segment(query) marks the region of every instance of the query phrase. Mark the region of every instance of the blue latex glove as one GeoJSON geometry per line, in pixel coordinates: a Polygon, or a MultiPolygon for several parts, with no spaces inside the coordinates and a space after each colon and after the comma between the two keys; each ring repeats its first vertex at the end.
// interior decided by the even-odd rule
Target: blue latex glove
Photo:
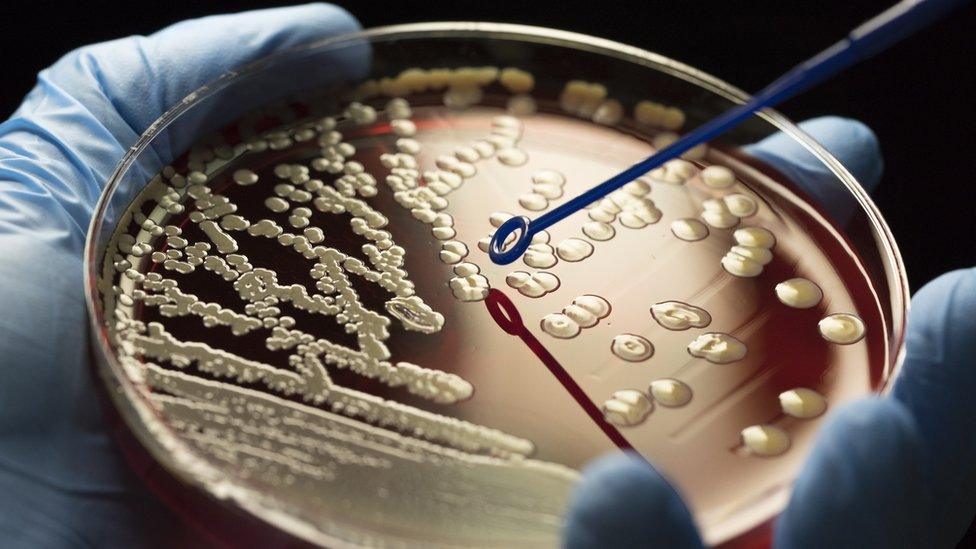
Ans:
{"type": "Polygon", "coordinates": [[[40,74],[37,85],[10,119],[0,126],[0,413],[0,544],[4,547],[90,547],[185,546],[191,538],[173,539],[186,532],[130,471],[106,431],[96,397],[88,354],[87,320],[83,298],[82,255],[85,236],[96,201],[117,162],[153,120],[188,93],[226,71],[282,49],[319,38],[359,29],[351,15],[333,6],[316,4],[203,18],[176,24],[148,37],[131,37],[77,49],[40,74]]]}
{"type": "MultiPolygon", "coordinates": [[[[907,356],[892,393],[887,398],[870,398],[839,409],[820,431],[814,450],[797,479],[788,506],[775,524],[774,546],[785,548],[953,547],[967,529],[976,511],[976,413],[972,403],[976,380],[976,268],[948,273],[926,285],[914,296],[907,331],[907,356]]],[[[610,547],[701,547],[702,543],[690,513],[677,493],[660,473],[632,457],[618,454],[595,461],[586,469],[584,481],[574,495],[564,533],[566,546],[573,548],[610,547]]],[[[874,133],[858,122],[837,118],[818,118],[800,126],[835,155],[870,190],[878,183],[883,165],[874,133]]],[[[806,150],[780,134],[752,146],[749,152],[772,165],[820,198],[828,197],[822,183],[831,177],[806,150]]]]}

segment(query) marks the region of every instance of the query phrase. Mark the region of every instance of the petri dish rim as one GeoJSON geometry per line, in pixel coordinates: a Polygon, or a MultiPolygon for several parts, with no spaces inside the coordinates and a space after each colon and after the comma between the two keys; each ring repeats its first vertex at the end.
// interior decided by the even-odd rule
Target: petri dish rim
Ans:
{"type": "MultiPolygon", "coordinates": [[[[112,348],[102,322],[103,314],[97,282],[97,271],[101,258],[98,235],[102,232],[103,218],[111,198],[134,162],[167,127],[188,111],[214,94],[285,59],[365,42],[370,43],[419,38],[467,38],[512,40],[592,53],[647,67],[688,82],[731,102],[744,104],[750,96],[731,84],[683,63],[640,48],[580,33],[519,24],[446,21],[383,26],[316,41],[267,56],[235,70],[226,72],[195,90],[171,107],[148,127],[120,159],[97,202],[88,230],[84,254],[84,272],[85,296],[98,372],[108,385],[111,398],[141,445],[177,479],[203,489],[219,500],[233,500],[240,508],[289,534],[308,541],[335,546],[348,546],[349,540],[333,536],[317,527],[264,505],[255,498],[241,497],[225,482],[218,482],[224,475],[220,470],[195,456],[169,427],[126,375],[112,348]]],[[[880,251],[884,270],[890,286],[887,298],[891,300],[891,329],[888,352],[891,358],[880,393],[888,393],[904,359],[904,331],[909,305],[909,289],[905,267],[893,235],[876,206],[851,173],[821,145],[775,109],[765,109],[756,115],[796,141],[827,167],[854,198],[865,214],[880,251]]],[[[744,531],[728,532],[730,538],[744,531]]]]}

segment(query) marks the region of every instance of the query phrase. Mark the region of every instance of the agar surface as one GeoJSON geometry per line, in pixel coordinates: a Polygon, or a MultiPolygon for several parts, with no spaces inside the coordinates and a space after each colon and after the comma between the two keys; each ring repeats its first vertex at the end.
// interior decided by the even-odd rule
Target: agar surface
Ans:
{"type": "MultiPolygon", "coordinates": [[[[268,131],[241,143],[197,146],[180,169],[168,166],[150,182],[120,222],[107,248],[101,280],[108,328],[124,368],[192,447],[239,474],[313,498],[332,489],[355,500],[349,478],[374,491],[389,490],[374,472],[402,468],[419,478],[444,478],[440,487],[407,485],[427,499],[409,512],[419,524],[425,514],[461,513],[471,531],[532,532],[551,535],[578,473],[555,458],[537,456],[536,438],[520,433],[517,421],[500,428],[464,408],[477,401],[485,375],[449,358],[429,362],[402,360],[401,335],[443,343],[495,289],[508,286],[522,303],[533,303],[524,321],[546,345],[579,342],[598,350],[607,386],[617,371],[641,378],[587,396],[602,405],[603,419],[636,439],[661,416],[681,413],[710,398],[706,376],[735,376],[745,394],[769,367],[752,369],[754,324],[729,320],[730,300],[749,299],[753,292],[770,293],[777,307],[820,311],[826,289],[805,277],[767,279],[780,254],[767,202],[728,167],[710,162],[712,151],[704,145],[617,190],[550,232],[538,232],[522,259],[527,268],[502,272],[487,260],[488,231],[514,216],[502,209],[475,219],[466,214],[500,174],[512,173],[512,192],[498,208],[540,213],[597,181],[581,180],[555,163],[540,166],[529,121],[540,112],[533,75],[520,69],[405,70],[397,79],[365,82],[339,114],[268,131]],[[652,260],[656,244],[635,239],[653,233],[664,244],[662,262],[699,262],[699,270],[715,272],[704,291],[688,292],[679,283],[661,284],[671,295],[655,295],[656,280],[636,294],[605,283],[592,293],[581,286],[581,274],[616,268],[604,259],[607,249],[652,260]],[[446,147],[431,128],[437,124],[464,123],[467,112],[482,108],[478,136],[446,147]],[[174,329],[176,320],[197,322],[208,333],[226,330],[224,345],[174,329]],[[437,280],[451,300],[421,293],[407,266],[437,280]],[[510,93],[501,107],[479,108],[494,81],[510,93]],[[483,525],[475,527],[485,508],[450,509],[451,500],[492,501],[483,525]],[[271,170],[241,164],[270,150],[280,153],[271,170]],[[382,147],[362,147],[363,135],[387,127],[389,138],[382,147]],[[404,97],[437,91],[441,105],[413,103],[404,97]],[[181,282],[195,276],[208,276],[205,290],[181,282]],[[285,255],[304,265],[300,270],[278,268],[285,255]],[[312,327],[317,322],[340,328],[326,337],[312,327]],[[672,212],[663,205],[678,203],[696,211],[672,212]]],[[[682,110],[650,101],[638,101],[631,113],[599,83],[570,80],[557,98],[562,113],[607,128],[631,122],[649,134],[653,148],[672,142],[686,121],[682,110]]],[[[781,418],[812,420],[827,410],[827,396],[798,384],[780,388],[756,407],[776,411],[725,430],[750,456],[773,457],[789,453],[791,437],[781,418]]],[[[865,338],[866,323],[855,313],[834,313],[803,327],[821,344],[853,345],[865,338]]],[[[403,511],[391,500],[378,511],[388,519],[403,511]]],[[[572,376],[586,375],[576,364],[567,363],[572,376]]]]}

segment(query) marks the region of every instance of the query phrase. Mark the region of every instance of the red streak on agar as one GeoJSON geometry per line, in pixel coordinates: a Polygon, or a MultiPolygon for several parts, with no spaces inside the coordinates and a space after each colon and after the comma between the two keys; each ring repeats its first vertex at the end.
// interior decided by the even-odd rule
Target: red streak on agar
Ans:
{"type": "Polygon", "coordinates": [[[605,420],[602,411],[591,401],[583,390],[572,377],[545,348],[524,324],[518,311],[510,299],[500,290],[492,288],[484,301],[489,313],[502,330],[521,339],[548,369],[593,421],[615,445],[622,450],[633,450],[633,448],[623,435],[611,424],[605,420]]]}

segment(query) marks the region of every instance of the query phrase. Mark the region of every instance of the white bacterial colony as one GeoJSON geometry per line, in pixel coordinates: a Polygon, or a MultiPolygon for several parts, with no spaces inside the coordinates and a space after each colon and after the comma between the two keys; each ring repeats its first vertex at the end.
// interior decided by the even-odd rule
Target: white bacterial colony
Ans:
{"type": "Polygon", "coordinates": [[[519,94],[511,97],[506,104],[506,108],[508,113],[515,116],[528,116],[536,113],[537,109],[537,102],[532,96],[525,94],[519,94]]]}
{"type": "Polygon", "coordinates": [[[625,389],[614,392],[609,400],[605,401],[602,408],[605,420],[620,427],[631,427],[642,423],[653,410],[655,400],[664,407],[673,408],[681,407],[689,403],[692,397],[691,389],[683,382],[672,379],[661,379],[650,382],[647,393],[632,389],[625,389]]]}
{"type": "Polygon", "coordinates": [[[826,411],[827,405],[826,399],[819,393],[811,389],[805,388],[798,388],[785,391],[778,396],[783,413],[792,417],[800,419],[809,419],[817,417],[821,415],[826,411]]]}
{"type": "Polygon", "coordinates": [[[701,308],[677,301],[667,301],[653,304],[650,310],[653,317],[662,327],[671,330],[685,330],[689,328],[703,328],[709,325],[711,321],[711,317],[708,312],[701,308]]]}
{"type": "Polygon", "coordinates": [[[518,68],[508,67],[500,71],[499,78],[499,83],[514,94],[525,94],[531,92],[535,85],[535,80],[533,74],[518,68]]]}
{"type": "Polygon", "coordinates": [[[506,278],[506,283],[511,287],[515,289],[521,294],[528,297],[535,298],[541,297],[558,289],[560,284],[559,279],[554,275],[548,272],[542,271],[531,273],[520,271],[516,271],[509,274],[506,278]]]}
{"type": "Polygon", "coordinates": [[[618,100],[612,99],[607,99],[600,103],[596,110],[593,114],[591,119],[596,123],[611,126],[620,122],[624,115],[624,110],[623,106],[618,100]]]}
{"type": "Polygon", "coordinates": [[[836,313],[827,316],[818,322],[818,327],[822,337],[829,342],[846,345],[858,342],[864,337],[866,330],[864,323],[858,316],[846,313],[836,313]]]}
{"type": "Polygon", "coordinates": [[[719,229],[726,229],[734,227],[739,224],[739,217],[734,214],[729,208],[727,203],[723,199],[713,198],[705,200],[702,204],[703,211],[701,215],[703,220],[711,227],[719,229]]]}
{"type": "Polygon", "coordinates": [[[476,264],[470,263],[461,263],[454,267],[454,272],[456,276],[450,279],[449,285],[455,298],[461,301],[468,302],[484,300],[487,296],[490,289],[489,283],[486,277],[480,274],[480,269],[476,264]]]}
{"type": "Polygon", "coordinates": [[[594,247],[588,241],[576,238],[569,238],[559,243],[556,247],[556,255],[561,259],[568,262],[579,262],[589,257],[594,251],[594,247]]]}
{"type": "Polygon", "coordinates": [[[758,206],[755,199],[745,194],[737,193],[724,196],[722,200],[730,213],[740,219],[752,216],[758,211],[758,206]]]}
{"type": "Polygon", "coordinates": [[[633,110],[633,117],[636,122],[641,125],[652,128],[656,128],[673,131],[681,129],[685,122],[685,113],[681,110],[675,107],[666,106],[662,104],[647,100],[642,100],[636,104],[633,110]]]}
{"type": "MultiPolygon", "coordinates": [[[[733,193],[716,198],[710,198],[703,201],[702,206],[703,210],[701,216],[704,221],[710,226],[717,229],[729,229],[739,224],[742,219],[755,215],[758,210],[758,203],[755,197],[742,193],[733,193]]],[[[736,183],[735,175],[729,168],[718,165],[711,165],[701,171],[700,178],[707,188],[714,190],[728,189],[736,183]]]]}
{"type": "Polygon", "coordinates": [[[591,83],[579,80],[573,80],[566,83],[559,97],[559,104],[562,109],[569,114],[583,118],[592,118],[607,98],[607,88],[600,83],[591,83]]]}
{"type": "Polygon", "coordinates": [[[697,336],[688,346],[688,352],[693,356],[698,357],[717,364],[724,364],[738,361],[746,355],[747,350],[746,345],[731,335],[717,332],[710,332],[697,336]]]}
{"type": "Polygon", "coordinates": [[[522,149],[511,147],[505,148],[498,151],[498,159],[504,165],[516,167],[526,164],[528,160],[528,154],[522,149]]]}
{"type": "Polygon", "coordinates": [[[702,217],[707,224],[718,229],[726,229],[734,227],[744,218],[754,215],[758,210],[756,199],[748,195],[740,193],[736,193],[717,198],[706,199],[702,204],[703,209],[702,217]]]}
{"type": "Polygon", "coordinates": [[[537,109],[536,100],[529,94],[535,86],[535,80],[532,74],[520,69],[510,67],[502,70],[499,75],[499,80],[500,84],[513,94],[509,99],[507,103],[507,111],[514,116],[527,116],[535,113],[537,109]]]}
{"type": "Polygon", "coordinates": [[[438,332],[443,328],[444,322],[443,315],[433,310],[417,296],[413,295],[408,297],[394,297],[388,300],[384,306],[391,315],[401,321],[405,329],[429,334],[438,332]]]}
{"type": "MultiPolygon", "coordinates": [[[[651,171],[648,175],[653,180],[665,183],[677,185],[682,185],[692,178],[696,172],[696,169],[692,163],[681,159],[675,159],[667,162],[663,165],[651,171]]],[[[654,146],[660,148],[660,142],[654,146]]]]}
{"type": "Polygon", "coordinates": [[[548,233],[542,231],[533,236],[532,242],[527,249],[523,257],[523,261],[527,266],[542,269],[549,268],[557,264],[558,260],[555,249],[548,243],[548,233]]]}
{"type": "Polygon", "coordinates": [[[475,85],[465,84],[458,84],[451,87],[444,93],[443,98],[444,105],[453,109],[463,109],[474,105],[481,102],[483,98],[483,93],[481,88],[475,85]]]}
{"type": "Polygon", "coordinates": [[[722,266],[729,273],[738,277],[755,277],[762,273],[764,266],[773,259],[771,248],[775,245],[775,238],[772,232],[766,229],[757,227],[739,228],[733,233],[733,237],[737,244],[721,259],[722,266]]]}
{"type": "Polygon", "coordinates": [[[776,240],[774,234],[767,229],[756,227],[749,227],[736,230],[732,235],[738,245],[754,248],[759,248],[772,249],[775,245],[776,240]]]}
{"type": "Polygon", "coordinates": [[[444,263],[453,265],[458,263],[468,255],[468,250],[466,245],[462,242],[454,240],[442,243],[442,248],[439,254],[439,257],[444,263]]]}
{"type": "Polygon", "coordinates": [[[672,379],[659,379],[651,382],[649,386],[649,391],[654,400],[666,407],[680,407],[686,405],[692,399],[692,391],[688,385],[678,380],[672,379]]]}
{"type": "Polygon", "coordinates": [[[718,165],[713,165],[705,168],[701,173],[701,179],[707,187],[714,189],[724,189],[730,187],[735,184],[736,180],[734,173],[729,168],[718,165]]]}
{"type": "Polygon", "coordinates": [[[618,221],[621,226],[632,229],[641,229],[660,220],[662,213],[648,196],[651,189],[650,185],[641,179],[637,179],[612,192],[606,197],[587,207],[588,215],[591,220],[608,224],[618,221]]]}
{"type": "Polygon", "coordinates": [[[584,224],[581,230],[586,237],[596,241],[606,241],[611,239],[615,236],[616,232],[612,225],[601,221],[591,221],[584,224]]]}
{"type": "MultiPolygon", "coordinates": [[[[675,132],[666,131],[660,132],[653,137],[652,145],[659,150],[664,148],[679,140],[680,136],[675,132]]],[[[681,158],[688,160],[702,160],[707,155],[708,147],[707,143],[703,143],[693,147],[681,155],[681,158]]]]}
{"type": "Polygon", "coordinates": [[[683,218],[675,220],[671,224],[671,231],[679,239],[691,242],[702,240],[709,235],[709,230],[707,226],[699,220],[692,218],[683,218]]]}
{"type": "Polygon", "coordinates": [[[621,426],[633,426],[643,422],[653,409],[653,403],[643,392],[630,389],[615,391],[611,398],[604,403],[603,408],[604,418],[609,422],[621,426]]]}
{"type": "Polygon", "coordinates": [[[819,286],[810,280],[803,278],[793,278],[777,284],[775,287],[775,292],[779,301],[786,305],[791,307],[805,309],[813,307],[820,303],[823,297],[823,293],[819,286]]]}
{"type": "Polygon", "coordinates": [[[622,359],[629,362],[638,362],[645,361],[653,355],[654,348],[650,341],[641,336],[633,334],[621,334],[613,338],[611,345],[611,350],[613,354],[622,359]]]}
{"type": "Polygon", "coordinates": [[[531,192],[523,195],[518,198],[519,205],[528,210],[533,211],[542,211],[549,207],[551,200],[557,199],[563,196],[563,187],[565,184],[565,177],[560,172],[552,170],[544,170],[532,174],[532,188],[531,192]]]}
{"type": "Polygon", "coordinates": [[[742,444],[749,453],[757,456],[768,457],[779,455],[785,452],[790,446],[790,439],[788,433],[781,428],[771,425],[756,425],[745,428],[741,432],[741,436],[742,444]]]}
{"type": "Polygon", "coordinates": [[[576,337],[582,329],[593,327],[602,319],[607,317],[611,310],[611,304],[601,297],[593,295],[584,295],[576,298],[559,313],[553,313],[545,316],[541,321],[541,327],[544,332],[556,338],[565,339],[576,337]]]}
{"type": "MultiPolygon", "coordinates": [[[[233,174],[233,179],[238,185],[245,186],[253,185],[258,182],[258,176],[253,171],[246,169],[238,169],[233,174]]],[[[202,184],[205,180],[201,182],[202,184]]]]}

